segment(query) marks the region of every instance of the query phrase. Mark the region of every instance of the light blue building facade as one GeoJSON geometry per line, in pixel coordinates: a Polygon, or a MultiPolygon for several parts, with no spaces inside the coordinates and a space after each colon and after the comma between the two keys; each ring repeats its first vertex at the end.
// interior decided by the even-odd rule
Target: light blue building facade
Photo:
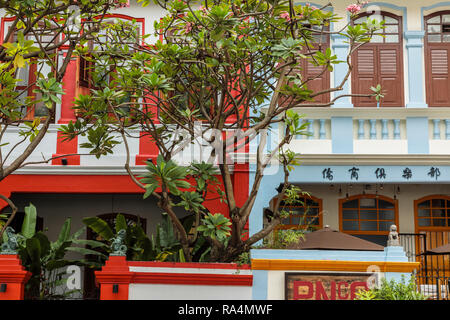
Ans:
{"type": "MultiPolygon", "coordinates": [[[[300,154],[301,164],[290,173],[289,181],[299,186],[311,195],[310,203],[315,219],[311,218],[317,227],[328,225],[334,229],[385,245],[390,224],[396,224],[403,237],[403,243],[411,261],[415,260],[415,254],[424,249],[416,240],[428,236],[430,247],[450,242],[450,97],[449,67],[450,51],[450,1],[408,1],[371,2],[363,9],[375,17],[380,16],[388,19],[386,27],[389,31],[384,40],[378,40],[360,49],[364,54],[372,50],[380,53],[367,59],[355,53],[351,60],[357,64],[350,79],[339,94],[359,93],[360,88],[369,77],[362,72],[372,69],[374,84],[380,83],[387,94],[379,105],[347,97],[338,100],[331,107],[297,108],[309,124],[310,136],[297,136],[290,144],[290,149],[300,154]],[[369,61],[373,66],[362,65],[369,61]]],[[[250,219],[250,234],[257,232],[265,223],[264,211],[272,209],[278,186],[283,182],[283,172],[274,161],[263,178],[250,219]]],[[[341,35],[331,35],[330,47],[340,60],[344,60],[349,52],[349,45],[341,35]]],[[[332,11],[345,19],[331,27],[336,32],[351,19],[345,9],[352,1],[334,1],[332,11]]],[[[330,86],[334,87],[341,82],[347,71],[347,64],[337,64],[330,76],[330,86]]],[[[280,125],[270,132],[267,148],[271,149],[282,135],[284,128],[280,125]]],[[[289,209],[299,216],[285,222],[286,226],[298,224],[307,206],[289,209]]],[[[253,185],[256,166],[251,160],[249,189],[253,185]]],[[[256,151],[254,146],[250,151],[250,160],[254,158],[256,151]]],[[[312,5],[320,7],[326,3],[320,2],[312,5]]]]}

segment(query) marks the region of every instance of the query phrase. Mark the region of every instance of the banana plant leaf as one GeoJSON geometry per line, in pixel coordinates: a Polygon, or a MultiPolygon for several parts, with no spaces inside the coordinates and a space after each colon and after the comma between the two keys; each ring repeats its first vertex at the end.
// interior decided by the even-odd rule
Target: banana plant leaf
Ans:
{"type": "Polygon", "coordinates": [[[88,217],[90,218],[85,218],[84,217],[83,222],[86,226],[90,228],[104,239],[106,240],[110,240],[114,237],[114,233],[113,231],[108,224],[108,223],[100,218],[96,217],[88,217]]]}
{"type": "Polygon", "coordinates": [[[21,232],[22,236],[23,236],[28,239],[34,236],[36,228],[37,214],[36,207],[32,204],[30,202],[30,205],[24,208],[25,214],[22,226],[21,232]]]}
{"type": "Polygon", "coordinates": [[[116,219],[115,229],[116,233],[120,231],[121,230],[126,230],[127,228],[127,223],[125,217],[121,214],[117,214],[116,219]]]}
{"type": "Polygon", "coordinates": [[[92,255],[99,256],[103,258],[107,259],[107,256],[101,252],[89,249],[80,247],[67,247],[65,250],[79,253],[83,255],[92,255]]]}

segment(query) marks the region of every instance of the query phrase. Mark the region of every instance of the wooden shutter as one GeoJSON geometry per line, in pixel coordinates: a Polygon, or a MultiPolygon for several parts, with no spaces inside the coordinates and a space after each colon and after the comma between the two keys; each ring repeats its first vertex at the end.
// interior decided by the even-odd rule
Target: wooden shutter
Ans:
{"type": "MultiPolygon", "coordinates": [[[[384,44],[367,44],[357,51],[354,55],[354,66],[352,80],[352,93],[357,94],[371,94],[374,92],[370,88],[381,84],[384,96],[381,102],[381,107],[401,107],[404,105],[403,82],[403,75],[401,46],[394,44],[384,44]]],[[[355,97],[353,100],[354,105],[358,107],[376,107],[377,103],[374,97],[355,97]]]]}
{"type": "MultiPolygon", "coordinates": [[[[330,73],[328,70],[323,73],[324,66],[316,66],[309,61],[304,61],[303,66],[303,79],[312,78],[316,79],[309,81],[307,85],[308,89],[313,91],[314,93],[322,91],[330,88],[330,73]]],[[[326,103],[330,101],[330,94],[328,93],[315,97],[314,103],[326,103]]]]}
{"type": "Polygon", "coordinates": [[[426,74],[427,92],[427,102],[430,107],[444,106],[448,106],[450,99],[449,58],[449,46],[445,44],[428,44],[426,52],[426,60],[427,70],[426,74]]]}
{"type": "MultiPolygon", "coordinates": [[[[385,21],[385,28],[375,35],[371,43],[365,44],[358,49],[352,56],[352,60],[354,67],[352,71],[352,94],[374,94],[370,87],[376,87],[379,83],[382,88],[382,92],[384,96],[381,100],[380,107],[404,107],[403,63],[402,18],[387,12],[379,13],[385,21]]],[[[376,107],[378,104],[374,97],[353,97],[353,104],[357,107],[376,107]]],[[[354,24],[362,23],[372,13],[364,13],[352,22],[354,24]]]]}
{"type": "Polygon", "coordinates": [[[402,50],[398,45],[383,44],[383,46],[378,46],[379,76],[379,82],[381,85],[384,92],[384,97],[382,100],[382,106],[387,107],[400,107],[404,105],[403,100],[403,85],[402,50]]]}
{"type": "MultiPolygon", "coordinates": [[[[354,61],[354,65],[352,81],[352,93],[357,94],[366,94],[370,93],[370,87],[375,86],[378,78],[378,72],[376,62],[377,51],[375,46],[371,46],[367,45],[367,46],[358,50],[355,54],[353,59],[354,61]]],[[[369,107],[376,106],[374,98],[361,97],[355,98],[353,100],[354,105],[360,107],[369,107]]]]}
{"type": "MultiPolygon", "coordinates": [[[[307,82],[306,87],[316,93],[330,88],[330,73],[327,69],[324,73],[323,70],[325,66],[321,65],[320,66],[316,66],[312,63],[310,59],[302,58],[297,68],[292,71],[293,72],[301,73],[303,81],[305,81],[309,78],[314,79],[307,82]]],[[[316,104],[328,103],[330,100],[330,95],[328,92],[327,94],[323,94],[314,98],[314,101],[306,101],[305,104],[318,103],[316,104]]],[[[292,98],[284,96],[281,96],[279,102],[280,106],[283,107],[287,105],[292,102],[292,98]]],[[[324,51],[327,49],[329,45],[328,44],[321,50],[324,51]]]]}
{"type": "Polygon", "coordinates": [[[86,60],[84,57],[80,57],[79,60],[79,86],[88,88],[90,87],[91,71],[91,62],[86,60]]]}

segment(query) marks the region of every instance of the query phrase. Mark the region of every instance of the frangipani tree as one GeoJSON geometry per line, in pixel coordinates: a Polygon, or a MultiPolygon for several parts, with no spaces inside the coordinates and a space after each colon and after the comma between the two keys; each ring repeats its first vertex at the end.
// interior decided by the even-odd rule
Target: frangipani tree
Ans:
{"type": "MultiPolygon", "coordinates": [[[[382,22],[371,20],[356,26],[348,25],[337,32],[329,31],[329,26],[340,19],[325,7],[293,5],[293,1],[252,0],[176,1],[154,1],[168,13],[154,26],[158,36],[164,39],[155,43],[145,43],[146,37],[129,41],[132,26],[104,25],[109,41],[98,41],[97,50],[85,50],[87,60],[107,62],[107,66],[97,63],[92,76],[94,90],[88,95],[79,96],[75,104],[81,119],[62,128],[68,140],[81,133],[88,136],[89,142],[85,146],[97,154],[112,152],[114,145],[124,143],[127,151],[131,128],[138,128],[155,142],[160,154],[156,162],[148,162],[146,175],[137,178],[129,166],[129,154],[125,167],[134,182],[145,190],[145,197],[156,197],[160,208],[169,215],[178,233],[186,260],[191,261],[199,232],[212,246],[210,261],[231,261],[272,232],[286,213],[276,207],[270,223],[257,233],[244,237],[245,227],[253,207],[265,170],[274,159],[278,159],[285,178],[278,198],[296,197],[298,190],[289,183],[289,173],[298,162],[298,156],[287,148],[294,135],[307,133],[301,116],[292,109],[299,106],[330,106],[337,100],[352,70],[351,55],[358,48],[368,42],[373,34],[382,27],[382,22]],[[237,205],[229,159],[231,153],[246,147],[258,136],[255,177],[245,204],[237,205]],[[175,162],[177,153],[201,136],[211,148],[205,163],[192,161],[182,167],[175,162]],[[340,83],[317,93],[309,89],[310,82],[333,69],[337,63],[347,63],[348,72],[340,83]],[[347,38],[350,49],[345,61],[339,61],[330,49],[325,49],[318,38],[338,32],[347,38]],[[203,205],[208,195],[217,194],[223,192],[224,200],[228,207],[229,220],[215,212],[209,214],[203,205]],[[285,132],[272,151],[266,152],[266,138],[264,133],[276,124],[282,124],[285,132]],[[175,206],[182,206],[196,217],[192,230],[186,230],[174,211],[175,206]],[[322,73],[314,77],[305,76],[300,69],[301,62],[305,60],[322,69],[322,73]],[[326,103],[316,103],[317,97],[335,92],[335,98],[326,103]],[[233,136],[223,139],[223,132],[233,132],[233,136]],[[219,181],[214,174],[214,168],[218,169],[219,181]],[[118,133],[123,139],[113,139],[118,133]],[[205,192],[212,187],[216,192],[205,192]],[[105,72],[110,75],[106,81],[105,72]]],[[[150,5],[150,0],[140,0],[143,6],[150,5]]],[[[381,94],[377,89],[372,95],[378,99],[381,94]]],[[[353,6],[350,14],[358,14],[353,6]]]]}

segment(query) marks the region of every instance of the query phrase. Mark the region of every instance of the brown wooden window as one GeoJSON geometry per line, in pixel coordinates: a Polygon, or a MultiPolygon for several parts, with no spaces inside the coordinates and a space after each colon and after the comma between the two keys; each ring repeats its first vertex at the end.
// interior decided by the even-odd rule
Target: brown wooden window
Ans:
{"type": "Polygon", "coordinates": [[[450,100],[449,60],[450,38],[450,11],[445,11],[432,14],[425,17],[425,59],[426,81],[426,88],[427,104],[431,107],[449,106],[450,100]]]}
{"type": "MultiPolygon", "coordinates": [[[[385,21],[385,28],[379,31],[372,39],[370,43],[365,44],[353,54],[352,91],[353,94],[372,94],[371,87],[376,87],[379,83],[382,87],[384,98],[381,99],[380,107],[404,107],[403,62],[402,18],[389,13],[382,13],[376,17],[368,14],[363,14],[353,21],[353,24],[360,24],[369,18],[373,19],[377,18],[385,21]]],[[[377,107],[377,102],[374,97],[353,97],[353,103],[355,107],[377,107]]]]}
{"type": "Polygon", "coordinates": [[[450,197],[446,196],[433,196],[424,198],[416,203],[416,225],[419,229],[423,230],[430,229],[435,229],[448,228],[450,231],[450,197]]]}
{"type": "Polygon", "coordinates": [[[302,229],[308,226],[309,228],[314,230],[322,228],[322,200],[318,198],[311,196],[305,195],[299,196],[298,203],[288,205],[283,202],[282,201],[280,205],[279,210],[284,210],[290,213],[288,217],[282,220],[281,224],[276,228],[280,230],[291,229],[302,229]]]}
{"type": "MultiPolygon", "coordinates": [[[[310,79],[306,85],[307,89],[312,91],[315,93],[326,90],[330,88],[330,73],[327,69],[324,73],[325,66],[322,65],[318,66],[314,65],[312,58],[302,59],[296,69],[291,72],[296,72],[301,74],[302,81],[304,82],[310,79]]],[[[325,33],[322,33],[321,27],[307,25],[304,27],[317,30],[317,33],[312,32],[312,38],[311,42],[312,46],[309,50],[305,48],[302,49],[301,53],[309,56],[307,52],[318,50],[324,53],[330,46],[330,38],[328,34],[329,28],[324,29],[325,33]]],[[[325,93],[314,98],[314,101],[306,101],[307,104],[315,103],[319,104],[328,103],[330,100],[330,93],[325,93]]],[[[290,102],[290,98],[283,97],[279,99],[281,105],[285,105],[290,102]]]]}
{"type": "Polygon", "coordinates": [[[389,234],[390,226],[394,224],[398,226],[398,208],[397,201],[384,196],[371,194],[373,195],[358,195],[339,200],[340,214],[340,231],[383,245],[386,245],[387,235],[389,234]]]}
{"type": "MultiPolygon", "coordinates": [[[[450,196],[442,195],[430,195],[414,201],[415,213],[415,228],[416,234],[421,234],[422,236],[416,238],[415,245],[415,253],[420,253],[450,243],[450,196]]],[[[450,255],[429,255],[427,256],[417,256],[417,261],[421,261],[423,271],[428,267],[428,272],[435,272],[436,276],[440,272],[448,273],[450,266],[450,255]]]]}
{"type": "MultiPolygon", "coordinates": [[[[300,66],[302,70],[302,75],[304,79],[314,79],[309,81],[307,85],[308,89],[316,93],[330,88],[330,73],[328,70],[324,72],[323,71],[325,67],[323,66],[316,66],[311,59],[302,59],[300,66]]],[[[313,49],[318,50],[325,52],[330,46],[330,39],[329,35],[325,34],[320,35],[320,31],[317,26],[312,26],[312,29],[318,29],[318,34],[313,34],[313,41],[314,45],[313,49]]],[[[315,97],[314,102],[319,104],[326,103],[330,101],[330,94],[328,93],[315,97]]],[[[327,32],[328,28],[323,31],[327,32]]]]}

